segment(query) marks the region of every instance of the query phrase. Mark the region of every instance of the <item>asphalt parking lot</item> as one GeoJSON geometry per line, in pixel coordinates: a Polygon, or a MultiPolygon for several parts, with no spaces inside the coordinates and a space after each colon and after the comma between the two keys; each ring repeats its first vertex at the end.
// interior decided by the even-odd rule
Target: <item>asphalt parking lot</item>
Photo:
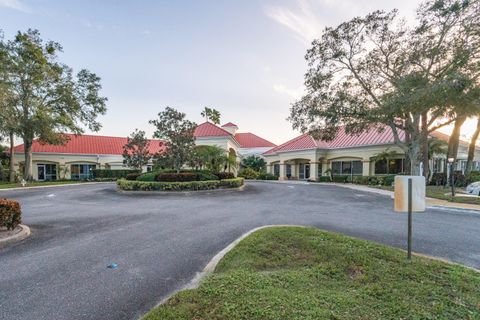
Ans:
{"type": "MultiPolygon", "coordinates": [[[[32,228],[31,238],[0,250],[0,319],[136,319],[172,292],[188,283],[208,262],[218,252],[242,234],[258,226],[273,224],[309,225],[402,248],[406,246],[406,215],[392,212],[392,201],[389,197],[334,186],[253,182],[247,184],[243,191],[226,191],[206,193],[164,194],[128,194],[115,192],[116,185],[109,183],[13,191],[0,191],[0,197],[19,200],[23,209],[23,222],[32,228]],[[106,267],[113,263],[119,265],[115,270],[106,267]]],[[[480,214],[470,211],[429,208],[427,212],[414,214],[414,251],[443,258],[480,269],[480,214]]]]}

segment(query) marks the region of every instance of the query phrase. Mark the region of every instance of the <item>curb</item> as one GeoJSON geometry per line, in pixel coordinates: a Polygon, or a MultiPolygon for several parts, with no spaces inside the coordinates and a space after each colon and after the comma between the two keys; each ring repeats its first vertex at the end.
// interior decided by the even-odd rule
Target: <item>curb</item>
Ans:
{"type": "MultiPolygon", "coordinates": [[[[389,197],[393,199],[394,192],[392,191],[368,187],[368,186],[337,183],[330,182],[326,183],[320,182],[311,182],[303,181],[305,182],[293,181],[274,181],[252,180],[245,180],[252,182],[259,182],[277,184],[284,184],[289,183],[293,184],[308,185],[331,186],[335,186],[349,189],[354,190],[361,192],[367,192],[389,197]]],[[[454,202],[438,203],[446,200],[442,200],[434,198],[426,197],[426,204],[427,208],[438,209],[456,210],[458,211],[480,213],[480,206],[467,204],[465,207],[461,206],[456,206],[454,202]],[[477,207],[471,207],[473,206],[479,206],[477,207]]]]}
{"type": "MultiPolygon", "coordinates": [[[[191,281],[187,284],[171,293],[151,309],[149,311],[161,305],[166,303],[172,296],[181,291],[186,290],[196,289],[204,278],[213,272],[221,259],[230,251],[235,247],[244,239],[253,233],[260,230],[268,228],[277,227],[299,227],[306,228],[309,226],[295,225],[267,225],[255,228],[243,234],[232,242],[226,247],[216,254],[207,264],[202,271],[197,273],[191,281]]],[[[139,318],[143,319],[146,314],[139,318]]]]}
{"type": "Polygon", "coordinates": [[[16,234],[9,237],[8,238],[0,239],[0,246],[4,246],[4,245],[23,240],[30,236],[31,232],[29,227],[25,225],[21,224],[17,225],[22,228],[22,230],[16,234]]]}
{"type": "Polygon", "coordinates": [[[4,191],[16,191],[21,190],[40,189],[44,188],[63,187],[73,186],[86,185],[103,184],[110,183],[114,183],[115,181],[101,181],[97,182],[89,182],[79,183],[63,184],[51,185],[26,187],[22,187],[8,188],[0,189],[0,193],[4,191]]]}

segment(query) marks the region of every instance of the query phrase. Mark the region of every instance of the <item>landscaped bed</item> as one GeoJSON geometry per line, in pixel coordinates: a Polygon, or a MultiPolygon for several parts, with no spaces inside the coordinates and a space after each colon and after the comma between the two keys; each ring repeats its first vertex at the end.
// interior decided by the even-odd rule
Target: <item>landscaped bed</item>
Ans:
{"type": "Polygon", "coordinates": [[[171,182],[147,181],[129,180],[121,179],[117,181],[117,185],[120,190],[129,191],[187,191],[210,190],[217,189],[240,188],[244,183],[244,178],[234,178],[232,179],[197,181],[171,182]]]}
{"type": "Polygon", "coordinates": [[[480,274],[464,267],[414,256],[412,262],[406,261],[406,254],[402,251],[363,240],[359,240],[332,233],[324,232],[314,228],[288,227],[277,227],[257,231],[242,241],[220,261],[214,273],[204,280],[197,289],[183,291],[176,294],[164,304],[152,310],[144,319],[151,320],[162,319],[480,319],[480,274]]]}

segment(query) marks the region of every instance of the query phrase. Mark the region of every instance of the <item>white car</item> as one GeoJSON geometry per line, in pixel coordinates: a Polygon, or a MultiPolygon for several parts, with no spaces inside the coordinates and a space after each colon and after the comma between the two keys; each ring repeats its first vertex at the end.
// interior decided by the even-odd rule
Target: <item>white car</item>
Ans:
{"type": "Polygon", "coordinates": [[[468,194],[480,196],[480,181],[479,181],[471,183],[467,186],[466,190],[468,194]]]}

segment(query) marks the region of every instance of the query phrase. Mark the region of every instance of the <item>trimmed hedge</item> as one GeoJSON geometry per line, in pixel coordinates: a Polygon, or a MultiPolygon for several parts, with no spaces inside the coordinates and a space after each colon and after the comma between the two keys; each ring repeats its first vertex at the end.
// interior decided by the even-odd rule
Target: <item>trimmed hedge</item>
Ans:
{"type": "Polygon", "coordinates": [[[138,181],[155,181],[155,177],[162,172],[156,171],[150,171],[152,172],[147,172],[142,174],[135,179],[138,181]]]}
{"type": "Polygon", "coordinates": [[[214,174],[221,180],[228,179],[234,179],[235,177],[235,175],[233,173],[229,172],[218,172],[214,174]]]}
{"type": "Polygon", "coordinates": [[[330,176],[320,176],[318,179],[319,182],[330,182],[332,181],[330,176]]]}
{"type": "Polygon", "coordinates": [[[279,177],[273,174],[269,173],[262,172],[257,176],[257,180],[278,180],[279,178],[279,177]]]}
{"type": "Polygon", "coordinates": [[[20,204],[16,201],[4,199],[0,199],[0,227],[8,228],[6,230],[12,230],[16,228],[21,222],[21,209],[20,204]]]}
{"type": "Polygon", "coordinates": [[[119,189],[129,191],[186,191],[207,190],[227,188],[236,188],[241,186],[245,183],[243,178],[236,178],[234,179],[199,181],[177,182],[139,181],[131,181],[123,179],[117,180],[117,185],[119,189]]]}
{"type": "Polygon", "coordinates": [[[134,173],[128,173],[125,178],[127,179],[125,180],[136,180],[141,174],[142,176],[142,173],[136,172],[134,173]]]}
{"type": "Polygon", "coordinates": [[[112,170],[114,169],[94,169],[93,171],[92,169],[94,179],[112,178],[117,179],[123,178],[126,178],[127,174],[132,173],[139,173],[139,171],[138,170],[124,169],[112,170]]]}
{"type": "Polygon", "coordinates": [[[183,172],[179,173],[161,173],[156,176],[155,177],[155,181],[164,182],[180,182],[197,181],[197,174],[189,172],[183,172]]]}

